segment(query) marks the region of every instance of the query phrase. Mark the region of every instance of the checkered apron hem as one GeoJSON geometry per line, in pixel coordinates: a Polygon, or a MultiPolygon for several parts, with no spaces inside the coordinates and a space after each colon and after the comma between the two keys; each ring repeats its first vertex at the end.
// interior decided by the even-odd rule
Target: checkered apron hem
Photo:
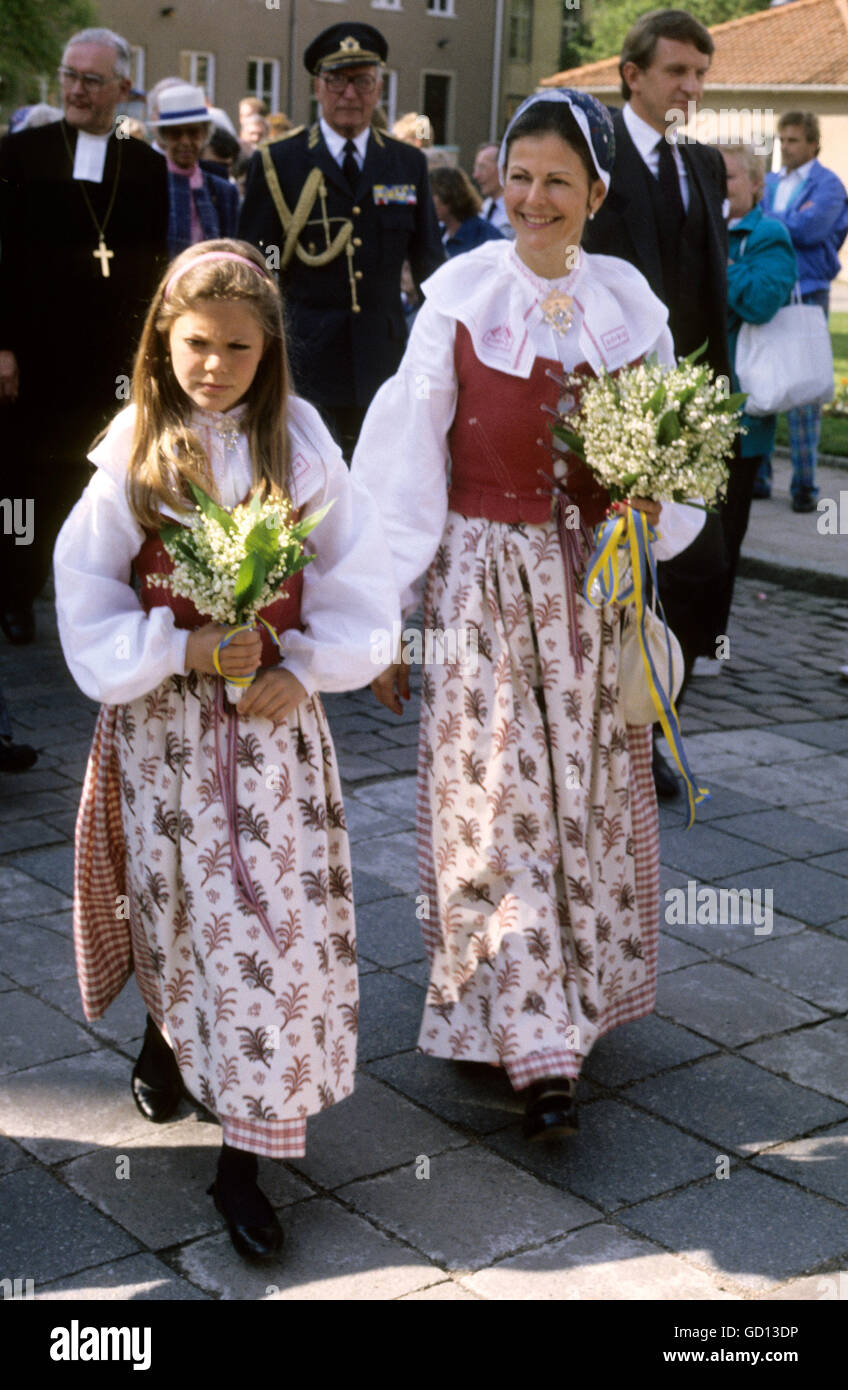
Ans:
{"type": "Polygon", "coordinates": [[[75,883],[73,918],[74,940],[78,980],[85,1017],[89,1020],[99,1019],[120,992],[133,971],[131,929],[126,913],[126,851],[121,818],[121,797],[115,732],[120,708],[103,705],[98,715],[75,830],[75,883]]]}

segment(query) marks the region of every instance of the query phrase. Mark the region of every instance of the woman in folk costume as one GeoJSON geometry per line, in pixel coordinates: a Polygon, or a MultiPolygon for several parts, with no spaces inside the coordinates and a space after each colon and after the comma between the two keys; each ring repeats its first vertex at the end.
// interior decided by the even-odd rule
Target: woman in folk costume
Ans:
{"type": "Polygon", "coordinates": [[[283,1239],[272,1207],[256,1185],[257,1156],[291,1157],[305,1154],[306,1118],[352,1093],[356,1051],[357,983],[349,850],[334,749],[317,690],[348,690],[372,678],[371,631],[397,620],[390,559],[370,496],[353,480],[315,408],[290,394],[278,292],[258,253],[244,242],[223,240],[192,246],[173,263],[150,308],[136,361],[130,406],[119,414],[90,456],[98,470],[61,532],[54,555],[60,637],[71,672],[85,693],[102,702],[77,825],[75,919],[78,970],[86,1017],[100,1017],[133,970],[149,1013],[145,1043],[133,1073],[132,1090],[141,1113],[156,1123],[171,1116],[184,1088],[220,1119],[224,1140],[212,1194],[240,1254],[272,1257],[283,1239]],[[279,650],[266,630],[242,630],[224,647],[227,632],[161,584],[173,564],[157,532],[164,521],[186,521],[192,480],[228,509],[256,493],[291,502],[295,517],[332,503],[310,538],[315,557],[260,614],[278,634],[279,650]],[[235,709],[225,703],[216,666],[235,680],[262,668],[235,709]]]}
{"type": "MultiPolygon", "coordinates": [[[[583,1061],[597,1038],[616,1025],[651,1012],[655,996],[658,900],[658,823],[651,769],[651,729],[624,725],[618,685],[621,609],[589,606],[580,595],[592,526],[603,518],[610,499],[573,455],[552,451],[547,410],[566,409],[562,373],[612,371],[653,352],[674,363],[666,310],[638,271],[618,258],[586,255],[579,246],[585,220],[599,208],[609,185],[615,142],[608,112],[585,93],[559,89],[527,99],[515,114],[501,147],[501,174],[515,242],[486,244],[432,275],[399,372],[377,393],[354,456],[354,473],[372,487],[384,518],[405,610],[416,606],[415,582],[425,570],[424,628],[465,634],[466,662],[427,665],[423,675],[418,797],[420,886],[432,905],[424,929],[432,973],[418,1045],[427,1054],[503,1066],[514,1088],[525,1093],[525,1133],[529,1138],[572,1133],[578,1124],[572,1095],[583,1061]]],[[[660,531],[659,559],[685,548],[703,523],[698,510],[633,499],[660,531]]],[[[372,684],[382,702],[399,712],[409,676],[401,663],[372,684]]]]}

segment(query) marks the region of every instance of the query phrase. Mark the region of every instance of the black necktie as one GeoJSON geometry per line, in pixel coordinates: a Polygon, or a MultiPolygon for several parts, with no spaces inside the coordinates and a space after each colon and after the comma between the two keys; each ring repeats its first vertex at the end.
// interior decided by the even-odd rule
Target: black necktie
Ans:
{"type": "Polygon", "coordinates": [[[342,169],[352,190],[355,191],[359,177],[359,167],[355,155],[356,148],[354,142],[349,139],[345,142],[344,149],[344,158],[342,164],[342,169]]]}
{"type": "Polygon", "coordinates": [[[661,138],[655,147],[659,154],[658,180],[667,219],[667,223],[670,230],[677,233],[685,218],[685,210],[681,193],[679,175],[671,146],[665,138],[661,138]]]}
{"type": "Polygon", "coordinates": [[[489,200],[489,207],[486,213],[486,220],[491,220],[493,217],[495,211],[496,205],[495,199],[493,198],[489,200]]]}

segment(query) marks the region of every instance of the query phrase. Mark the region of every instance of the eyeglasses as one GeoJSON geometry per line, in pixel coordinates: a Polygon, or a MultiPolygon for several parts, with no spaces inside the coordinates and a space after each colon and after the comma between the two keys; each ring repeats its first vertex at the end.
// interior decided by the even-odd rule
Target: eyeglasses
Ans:
{"type": "Polygon", "coordinates": [[[74,85],[78,80],[87,91],[96,91],[115,79],[114,77],[104,77],[98,74],[82,73],[72,68],[61,65],[58,69],[58,75],[61,82],[67,85],[74,85]]]}
{"type": "Polygon", "coordinates": [[[329,91],[335,94],[342,94],[347,88],[352,83],[357,93],[363,95],[370,94],[375,91],[377,84],[377,77],[371,73],[365,73],[353,75],[338,73],[321,74],[322,79],[329,91]]]}

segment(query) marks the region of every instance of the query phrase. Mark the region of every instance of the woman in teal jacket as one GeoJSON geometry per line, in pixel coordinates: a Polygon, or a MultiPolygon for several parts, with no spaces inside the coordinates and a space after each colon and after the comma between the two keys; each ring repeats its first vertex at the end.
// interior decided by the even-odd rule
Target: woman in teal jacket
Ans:
{"type": "MultiPolygon", "coordinates": [[[[761,159],[749,148],[741,145],[722,148],[727,170],[730,212],[728,280],[730,361],[733,365],[733,390],[740,389],[735,369],[737,341],[742,321],[760,324],[768,322],[790,299],[797,277],[796,257],[789,234],[780,222],[766,215],[757,204],[762,195],[764,171],[761,159]]],[[[728,539],[733,574],[747,526],[751,495],[770,496],[770,472],[769,459],[775,438],[776,416],[756,417],[743,414],[742,423],[747,431],[741,438],[741,453],[746,475],[750,482],[749,504],[740,513],[738,535],[728,539]]]]}

